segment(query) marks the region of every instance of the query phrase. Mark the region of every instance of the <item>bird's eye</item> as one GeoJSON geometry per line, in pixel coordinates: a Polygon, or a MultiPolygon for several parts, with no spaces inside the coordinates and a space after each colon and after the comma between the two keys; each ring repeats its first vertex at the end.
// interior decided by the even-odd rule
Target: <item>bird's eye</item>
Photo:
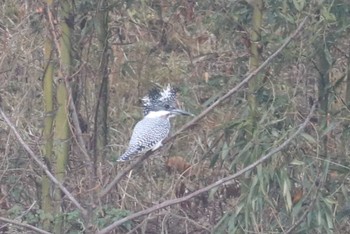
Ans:
{"type": "Polygon", "coordinates": [[[163,107],[165,107],[165,109],[169,109],[171,107],[167,104],[163,107]]]}

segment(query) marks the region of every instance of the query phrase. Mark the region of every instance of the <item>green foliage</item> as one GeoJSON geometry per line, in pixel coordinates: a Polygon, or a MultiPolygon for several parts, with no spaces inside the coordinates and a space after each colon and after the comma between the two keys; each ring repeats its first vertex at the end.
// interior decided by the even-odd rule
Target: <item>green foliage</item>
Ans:
{"type": "Polygon", "coordinates": [[[42,216],[35,211],[34,212],[30,212],[25,215],[25,219],[26,223],[34,225],[38,225],[40,223],[42,216]]]}
{"type": "Polygon", "coordinates": [[[8,210],[7,212],[10,217],[16,217],[21,215],[23,211],[23,207],[22,206],[15,204],[17,205],[15,205],[8,210]]]}
{"type": "MultiPolygon", "coordinates": [[[[306,202],[310,205],[310,199],[316,199],[312,197],[304,198],[294,205],[293,198],[296,185],[308,188],[309,193],[316,193],[316,188],[312,186],[317,176],[318,172],[311,167],[304,165],[314,165],[315,161],[306,161],[302,155],[295,155],[291,152],[286,151],[282,154],[277,156],[265,164],[246,174],[244,181],[243,192],[240,202],[244,208],[235,208],[239,212],[224,216],[215,230],[219,233],[227,231],[231,233],[249,232],[271,232],[284,230],[300,217],[303,212],[308,212],[307,218],[297,230],[302,233],[314,230],[327,233],[334,231],[334,207],[337,202],[332,198],[327,198],[327,193],[321,192],[316,203],[317,209],[310,211],[306,211],[301,204],[306,202]],[[296,170],[300,173],[310,175],[309,179],[294,177],[296,170]],[[269,209],[276,214],[275,217],[266,217],[269,209]],[[299,160],[290,161],[294,158],[299,160]]],[[[279,145],[283,136],[287,137],[293,122],[288,116],[288,111],[294,106],[289,100],[294,95],[288,87],[273,78],[271,86],[265,85],[259,89],[256,94],[260,109],[263,113],[259,118],[259,123],[255,129],[252,142],[240,137],[236,138],[236,142],[225,143],[219,148],[224,160],[228,160],[228,149],[232,152],[238,152],[230,167],[237,168],[240,164],[249,165],[267,152],[272,145],[279,145]],[[266,106],[267,114],[262,108],[266,106]]],[[[287,5],[287,11],[275,11],[275,7],[267,8],[265,14],[266,20],[272,24],[274,30],[280,30],[291,24],[295,24],[297,16],[303,14],[305,10],[309,10],[304,1],[292,1],[293,7],[287,5]]],[[[337,19],[333,6],[337,4],[320,6],[320,14],[324,20],[324,24],[319,24],[317,30],[328,30],[328,26],[334,23],[337,19]]],[[[284,61],[298,57],[300,60],[300,53],[295,46],[291,45],[292,50],[286,49],[284,61]]],[[[316,146],[320,140],[314,136],[304,132],[302,136],[308,145],[316,146]]],[[[273,34],[266,35],[266,40],[271,43],[280,42],[282,37],[277,37],[273,34]]],[[[325,47],[327,60],[330,65],[334,63],[329,47],[325,47]]],[[[323,136],[334,130],[335,125],[330,124],[324,132],[320,131],[323,136]]],[[[234,130],[239,131],[246,131],[245,125],[235,125],[234,130]]],[[[271,1],[267,4],[276,5],[281,4],[271,1]]],[[[301,142],[296,142],[294,147],[298,147],[301,142]]],[[[226,130],[232,128],[224,125],[226,130]]],[[[232,134],[235,132],[227,131],[226,133],[232,134]]],[[[278,63],[274,65],[278,69],[278,63]]],[[[238,119],[233,122],[240,122],[238,119]]],[[[337,187],[331,190],[336,191],[337,187]]],[[[323,173],[327,174],[328,170],[323,173]]]]}
{"type": "MultiPolygon", "coordinates": [[[[84,223],[82,219],[81,214],[78,210],[73,210],[75,211],[65,213],[63,216],[64,218],[64,223],[65,229],[67,233],[83,233],[84,229],[84,223]]],[[[60,222],[61,218],[61,217],[56,216],[54,220],[52,221],[56,222],[56,221],[60,222]]]]}
{"type": "Polygon", "coordinates": [[[294,7],[295,7],[298,12],[299,10],[299,12],[303,10],[305,5],[305,1],[303,0],[293,0],[294,7]]]}
{"type": "MultiPolygon", "coordinates": [[[[38,210],[38,214],[39,214],[40,221],[45,220],[49,220],[49,222],[53,222],[54,220],[54,215],[49,213],[47,213],[42,210],[38,210]]],[[[37,223],[39,223],[38,221],[37,223]]]]}
{"type": "Polygon", "coordinates": [[[75,211],[67,213],[66,216],[67,221],[71,222],[72,221],[77,221],[75,220],[79,219],[80,215],[81,215],[79,211],[77,210],[75,210],[75,211]]]}
{"type": "MultiPolygon", "coordinates": [[[[100,228],[102,228],[110,224],[115,221],[120,219],[126,217],[131,214],[131,212],[127,210],[113,208],[106,206],[104,207],[103,207],[101,212],[97,213],[95,218],[97,226],[100,228]]],[[[126,222],[121,226],[123,227],[127,230],[131,230],[134,225],[132,220],[127,222],[126,222]]]]}

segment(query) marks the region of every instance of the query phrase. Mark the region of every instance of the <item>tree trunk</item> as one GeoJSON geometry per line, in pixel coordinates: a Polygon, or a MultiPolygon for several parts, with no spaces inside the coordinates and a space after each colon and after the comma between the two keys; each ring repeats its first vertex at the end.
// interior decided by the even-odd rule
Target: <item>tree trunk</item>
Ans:
{"type": "MultiPolygon", "coordinates": [[[[66,165],[68,160],[70,140],[69,121],[68,94],[65,82],[66,79],[70,78],[71,72],[71,40],[70,42],[71,34],[71,27],[70,23],[72,23],[73,10],[70,1],[60,1],[59,15],[60,17],[60,25],[61,37],[59,38],[60,70],[61,77],[59,77],[57,85],[57,96],[56,98],[58,107],[55,119],[55,133],[54,137],[55,143],[55,154],[56,158],[55,173],[57,179],[63,183],[65,178],[66,165]]],[[[56,215],[54,233],[63,233],[63,218],[61,209],[62,199],[62,193],[57,187],[54,195],[56,203],[55,210],[56,215]]]]}
{"type": "MultiPolygon", "coordinates": [[[[47,37],[45,44],[45,60],[47,65],[45,71],[43,81],[43,96],[45,116],[44,123],[43,136],[45,143],[43,151],[43,155],[45,162],[49,168],[51,168],[53,148],[53,137],[52,139],[53,131],[53,122],[54,118],[53,111],[53,71],[54,69],[52,61],[53,44],[51,39],[47,37]]],[[[44,214],[42,225],[45,230],[50,230],[50,223],[51,221],[49,217],[52,213],[52,202],[50,192],[51,182],[44,172],[42,176],[41,200],[41,204],[44,214]]]]}
{"type": "Polygon", "coordinates": [[[97,175],[99,166],[103,161],[106,155],[106,147],[108,140],[107,135],[108,137],[107,113],[108,109],[108,90],[109,86],[108,77],[109,48],[108,43],[108,19],[107,2],[103,0],[99,2],[95,23],[95,27],[96,33],[99,43],[100,54],[99,58],[99,76],[101,79],[101,83],[97,85],[98,95],[95,115],[94,128],[94,137],[93,141],[94,149],[94,169],[95,175],[97,175]]]}

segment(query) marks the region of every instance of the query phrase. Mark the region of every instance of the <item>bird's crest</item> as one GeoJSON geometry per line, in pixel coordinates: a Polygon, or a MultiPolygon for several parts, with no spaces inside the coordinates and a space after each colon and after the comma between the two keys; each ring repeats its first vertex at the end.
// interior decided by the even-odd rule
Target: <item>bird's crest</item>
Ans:
{"type": "Polygon", "coordinates": [[[143,111],[144,115],[146,115],[157,106],[159,107],[160,106],[164,107],[168,106],[175,107],[176,97],[177,92],[178,90],[174,87],[172,87],[169,83],[168,85],[165,89],[161,90],[158,88],[154,88],[149,91],[148,95],[142,98],[141,102],[142,102],[143,111]]]}

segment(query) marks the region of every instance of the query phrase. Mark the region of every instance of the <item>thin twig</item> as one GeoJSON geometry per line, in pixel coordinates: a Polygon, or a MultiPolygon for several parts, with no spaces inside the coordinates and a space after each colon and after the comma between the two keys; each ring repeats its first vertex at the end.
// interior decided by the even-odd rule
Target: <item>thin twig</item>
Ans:
{"type": "Polygon", "coordinates": [[[74,197],[56,178],[49,170],[47,166],[45,165],[43,161],[41,161],[24,141],[21,137],[16,128],[11,122],[3,111],[1,107],[0,108],[0,113],[6,123],[11,129],[14,133],[17,139],[25,150],[27,151],[30,156],[41,168],[52,182],[58,186],[61,190],[83,214],[83,215],[87,215],[87,210],[83,208],[80,204],[74,197]]]}
{"type": "MultiPolygon", "coordinates": [[[[280,47],[269,57],[256,69],[247,75],[246,78],[237,85],[223,96],[202,112],[196,117],[182,127],[170,137],[163,141],[163,145],[172,140],[178,135],[190,127],[203,118],[217,106],[221,103],[226,99],[235,93],[242,87],[247,83],[254,77],[274,59],[289,43],[293,38],[297,36],[297,35],[306,23],[308,17],[305,17],[304,19],[294,32],[290,35],[280,47]]],[[[110,182],[99,195],[101,197],[105,196],[114,186],[117,183],[131,170],[137,165],[144,160],[156,151],[149,151],[143,156],[138,158],[135,162],[131,164],[125,169],[116,176],[111,183],[110,182]]]]}
{"type": "Polygon", "coordinates": [[[5,218],[1,217],[0,216],[0,221],[2,221],[8,223],[13,224],[17,226],[24,227],[28,229],[32,230],[38,233],[46,234],[50,234],[52,233],[43,230],[31,225],[25,223],[21,223],[21,222],[5,218]]]}
{"type": "Polygon", "coordinates": [[[27,215],[34,206],[36,203],[36,201],[34,201],[28,209],[19,216],[15,218],[17,219],[21,219],[23,216],[27,215]]]}
{"type": "MultiPolygon", "coordinates": [[[[51,11],[50,7],[47,7],[47,11],[48,21],[50,25],[51,30],[50,31],[52,35],[53,39],[53,41],[56,47],[56,51],[58,55],[59,59],[61,59],[60,44],[59,46],[58,36],[56,32],[56,30],[54,22],[54,18],[51,11]]],[[[59,68],[58,71],[59,72],[61,77],[62,77],[61,71],[59,68]]]]}
{"type": "Polygon", "coordinates": [[[186,201],[201,194],[221,185],[229,181],[234,179],[259,165],[284,148],[297,136],[302,132],[309,122],[314,113],[316,104],[314,104],[311,109],[309,114],[305,120],[300,126],[297,131],[292,134],[289,138],[276,148],[272,150],[267,154],[260,158],[260,159],[241,170],[230,176],[228,176],[215,182],[188,195],[183,197],[165,201],[159,204],[138,212],[116,221],[109,226],[99,231],[98,234],[103,234],[108,233],[123,223],[134,219],[151,213],[157,210],[173,205],[186,201]]]}
{"type": "Polygon", "coordinates": [[[72,123],[74,127],[75,131],[73,132],[77,133],[74,135],[74,137],[78,144],[79,149],[80,149],[84,156],[86,161],[85,163],[89,164],[89,171],[93,171],[93,169],[90,156],[89,155],[85,146],[84,139],[83,141],[82,134],[83,136],[82,131],[80,127],[78,114],[76,108],[73,98],[72,88],[71,87],[69,82],[67,81],[65,81],[66,88],[68,92],[68,96],[69,107],[71,111],[71,117],[72,123]]]}

